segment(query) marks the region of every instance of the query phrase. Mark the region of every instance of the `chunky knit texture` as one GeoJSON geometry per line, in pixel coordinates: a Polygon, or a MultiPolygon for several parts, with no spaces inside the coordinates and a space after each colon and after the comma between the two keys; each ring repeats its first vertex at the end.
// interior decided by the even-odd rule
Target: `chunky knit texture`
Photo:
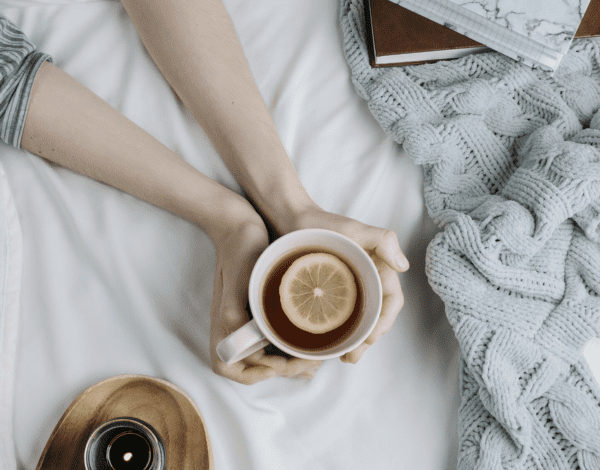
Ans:
{"type": "Polygon", "coordinates": [[[355,86],[386,133],[393,137],[425,172],[425,202],[432,219],[443,228],[428,247],[426,267],[429,282],[444,301],[447,315],[461,347],[459,430],[460,441],[458,469],[600,470],[600,390],[581,352],[588,339],[600,335],[600,101],[600,40],[577,40],[553,77],[495,53],[475,55],[456,60],[399,68],[371,69],[368,62],[362,0],[342,0],[341,18],[345,52],[355,86]]]}

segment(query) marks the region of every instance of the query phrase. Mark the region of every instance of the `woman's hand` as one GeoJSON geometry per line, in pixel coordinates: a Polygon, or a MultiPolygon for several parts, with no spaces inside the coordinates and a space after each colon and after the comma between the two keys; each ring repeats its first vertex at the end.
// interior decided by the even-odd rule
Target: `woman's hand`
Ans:
{"type": "Polygon", "coordinates": [[[264,348],[233,364],[226,364],[220,360],[216,352],[216,347],[222,339],[249,321],[246,307],[248,300],[248,287],[250,275],[256,260],[268,244],[268,235],[266,227],[251,205],[247,203],[247,209],[237,210],[239,217],[234,217],[226,233],[216,234],[209,233],[216,245],[216,267],[211,308],[211,321],[210,344],[212,369],[218,374],[244,384],[251,384],[277,376],[304,378],[311,378],[323,361],[312,361],[266,354],[264,348]]]}
{"type": "Polygon", "coordinates": [[[362,357],[366,350],[391,328],[397,316],[403,305],[404,300],[397,272],[404,272],[409,268],[409,264],[399,246],[396,234],[390,230],[367,225],[353,219],[325,211],[317,206],[292,214],[276,229],[282,234],[299,229],[318,228],[332,230],[345,235],[360,245],[371,257],[380,275],[383,293],[383,302],[380,316],[374,329],[364,342],[354,350],[341,357],[342,362],[356,363],[362,357]]]}

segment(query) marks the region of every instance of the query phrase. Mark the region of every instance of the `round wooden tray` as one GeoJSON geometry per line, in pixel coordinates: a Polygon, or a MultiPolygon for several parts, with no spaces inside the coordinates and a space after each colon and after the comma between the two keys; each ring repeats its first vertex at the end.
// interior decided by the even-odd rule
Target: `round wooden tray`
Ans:
{"type": "Polygon", "coordinates": [[[38,463],[37,470],[85,470],[84,461],[84,450],[88,439],[94,429],[110,419],[122,417],[131,417],[139,419],[151,425],[161,437],[166,451],[166,468],[170,470],[214,470],[214,465],[211,445],[205,423],[198,407],[185,392],[167,381],[142,375],[121,375],[107,379],[92,386],[80,394],[71,404],[60,419],[48,441],[38,463]]]}

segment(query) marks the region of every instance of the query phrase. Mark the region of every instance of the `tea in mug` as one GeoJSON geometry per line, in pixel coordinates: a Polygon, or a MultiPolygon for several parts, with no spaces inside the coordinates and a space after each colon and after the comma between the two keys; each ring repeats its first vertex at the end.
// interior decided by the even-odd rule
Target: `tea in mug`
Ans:
{"type": "Polygon", "coordinates": [[[335,346],[352,334],[358,325],[363,314],[364,304],[364,292],[361,280],[355,268],[344,257],[329,249],[315,246],[298,248],[283,255],[269,270],[263,284],[261,296],[266,323],[277,337],[294,348],[312,351],[323,351],[335,346]],[[294,262],[305,255],[324,253],[335,256],[351,271],[356,292],[356,299],[350,316],[342,325],[330,331],[323,333],[312,333],[298,327],[292,323],[286,314],[281,304],[280,291],[281,282],[286,272],[294,262]]]}

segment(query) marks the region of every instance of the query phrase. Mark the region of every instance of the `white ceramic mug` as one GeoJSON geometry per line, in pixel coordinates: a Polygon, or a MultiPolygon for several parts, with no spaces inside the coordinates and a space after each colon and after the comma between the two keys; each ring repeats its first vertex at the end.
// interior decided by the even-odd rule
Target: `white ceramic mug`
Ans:
{"type": "Polygon", "coordinates": [[[230,364],[242,359],[271,343],[283,351],[295,357],[314,360],[323,360],[341,356],[359,346],[368,336],[375,326],[380,314],[382,302],[382,288],[379,275],[373,262],[364,249],[351,239],[339,233],[322,229],[307,229],[292,232],[281,237],[267,247],[258,259],[251,274],[248,293],[253,319],[223,339],[217,346],[217,353],[223,362],[230,364]],[[361,280],[363,288],[363,311],[358,324],[348,336],[328,349],[311,351],[297,348],[282,339],[269,327],[265,318],[262,295],[264,285],[273,266],[289,253],[303,247],[320,247],[338,254],[349,261],[356,270],[361,280]]]}

